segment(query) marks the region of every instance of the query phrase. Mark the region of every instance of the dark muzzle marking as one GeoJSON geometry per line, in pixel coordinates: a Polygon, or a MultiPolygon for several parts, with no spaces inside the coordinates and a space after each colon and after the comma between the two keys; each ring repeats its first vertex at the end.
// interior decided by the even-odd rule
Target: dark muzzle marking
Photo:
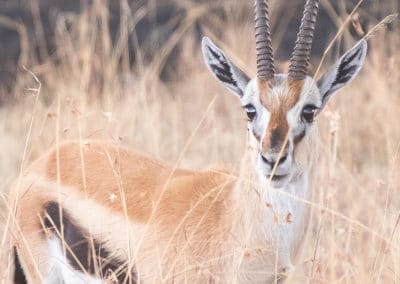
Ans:
{"type": "Polygon", "coordinates": [[[282,143],[284,139],[283,134],[280,128],[278,126],[271,131],[270,146],[273,149],[277,148],[278,149],[282,143]]]}
{"type": "Polygon", "coordinates": [[[50,202],[45,205],[45,210],[48,216],[45,217],[45,227],[53,231],[57,237],[59,234],[54,230],[57,229],[59,233],[64,235],[64,240],[68,247],[66,251],[67,258],[69,262],[74,269],[94,275],[100,274],[99,277],[106,278],[111,275],[115,275],[119,283],[137,283],[137,276],[134,268],[129,274],[127,264],[114,256],[102,246],[101,242],[94,239],[91,240],[89,234],[83,229],[75,224],[74,224],[73,220],[66,211],[62,208],[62,215],[60,219],[60,211],[58,203],[54,202],[50,202]],[[82,266],[86,270],[82,271],[82,266]],[[60,232],[62,228],[64,232],[60,232]],[[63,226],[60,225],[62,221],[63,226]]]}

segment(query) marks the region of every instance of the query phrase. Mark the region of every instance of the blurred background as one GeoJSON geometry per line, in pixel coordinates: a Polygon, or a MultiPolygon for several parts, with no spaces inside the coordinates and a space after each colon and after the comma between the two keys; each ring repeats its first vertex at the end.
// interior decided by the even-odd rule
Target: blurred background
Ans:
{"type": "MultiPolygon", "coordinates": [[[[185,71],[178,67],[186,39],[194,40],[196,44],[191,51],[196,55],[199,41],[204,34],[209,34],[224,42],[231,36],[246,35],[250,41],[253,17],[252,1],[169,0],[158,1],[154,0],[127,1],[51,0],[3,0],[0,4],[0,59],[2,63],[0,69],[0,88],[9,92],[2,93],[0,105],[14,98],[11,91],[16,87],[19,69],[23,65],[29,67],[39,76],[47,72],[53,72],[66,57],[66,44],[70,44],[70,52],[81,53],[84,42],[92,45],[93,57],[97,59],[97,67],[92,70],[92,77],[102,77],[104,63],[101,59],[113,52],[119,52],[113,56],[119,60],[117,68],[126,74],[136,73],[155,60],[160,50],[164,51],[162,64],[156,75],[164,81],[178,80],[185,71]],[[234,35],[229,34],[234,30],[239,31],[234,35]]],[[[286,61],[291,54],[304,4],[302,0],[293,1],[271,1],[272,11],[271,15],[275,54],[279,61],[286,61]]],[[[322,54],[344,20],[359,1],[355,0],[341,1],[325,1],[321,3],[322,8],[319,16],[313,48],[313,54],[317,57],[322,54]]],[[[366,31],[386,16],[396,12],[400,4],[399,0],[378,1],[374,0],[365,0],[357,10],[343,34],[344,39],[352,38],[356,40],[365,35],[366,31]]],[[[345,47],[342,40],[338,40],[330,54],[335,55],[345,47]]],[[[391,23],[389,30],[395,29],[391,23]]]]}
{"type": "MultiPolygon", "coordinates": [[[[251,76],[255,76],[255,50],[253,19],[253,1],[191,0],[102,0],[1,0],[0,5],[0,165],[0,229],[7,210],[7,193],[14,179],[36,158],[56,142],[71,139],[105,139],[144,151],[158,158],[192,169],[224,164],[238,166],[245,145],[246,119],[236,98],[223,89],[206,70],[200,51],[200,39],[205,35],[211,37],[229,56],[233,61],[251,76]]],[[[400,0],[321,0],[309,74],[320,68],[319,76],[346,50],[368,33],[369,51],[366,64],[356,80],[337,94],[319,118],[321,154],[315,200],[315,216],[305,248],[292,282],[307,281],[314,283],[396,283],[400,281],[400,232],[399,228],[400,200],[400,33],[398,16],[400,0]]],[[[305,0],[279,1],[271,1],[272,41],[278,70],[285,73],[294,44],[305,0]]]]}

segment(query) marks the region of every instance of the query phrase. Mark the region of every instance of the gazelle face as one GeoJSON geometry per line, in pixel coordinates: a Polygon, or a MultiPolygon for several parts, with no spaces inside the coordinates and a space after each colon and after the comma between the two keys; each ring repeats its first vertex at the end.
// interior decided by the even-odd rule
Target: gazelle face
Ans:
{"type": "Polygon", "coordinates": [[[320,97],[319,91],[314,81],[309,77],[303,82],[290,83],[284,74],[275,75],[275,82],[267,89],[263,89],[259,87],[256,80],[251,80],[247,86],[241,101],[248,117],[249,144],[256,150],[255,164],[258,174],[263,178],[269,179],[274,187],[279,187],[283,186],[295,176],[299,169],[300,164],[296,154],[304,141],[308,139],[311,130],[314,126],[315,117],[322,104],[320,97]]]}
{"type": "Polygon", "coordinates": [[[342,56],[336,64],[316,83],[309,75],[303,80],[295,81],[291,80],[284,74],[278,74],[267,84],[260,84],[257,79],[249,80],[247,76],[230,62],[220,49],[213,44],[208,38],[204,38],[202,45],[204,57],[207,65],[215,77],[223,83],[229,90],[238,95],[242,105],[248,116],[249,145],[255,149],[254,166],[259,176],[271,181],[273,187],[283,187],[293,179],[300,170],[300,163],[298,159],[297,150],[310,138],[317,114],[321,111],[332,94],[354,78],[360,70],[365,58],[367,47],[367,43],[363,40],[342,56]]]}

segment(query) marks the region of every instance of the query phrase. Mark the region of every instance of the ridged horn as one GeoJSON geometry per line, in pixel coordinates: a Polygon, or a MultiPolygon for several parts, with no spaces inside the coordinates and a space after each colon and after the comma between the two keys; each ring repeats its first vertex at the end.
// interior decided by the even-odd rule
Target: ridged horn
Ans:
{"type": "Polygon", "coordinates": [[[260,82],[266,82],[270,80],[274,77],[274,70],[273,53],[272,49],[270,27],[269,23],[268,4],[267,0],[255,0],[255,35],[256,43],[257,65],[257,77],[260,82]]]}
{"type": "Polygon", "coordinates": [[[296,42],[292,56],[290,60],[290,64],[288,74],[289,78],[294,81],[304,80],[307,73],[307,69],[309,62],[313,38],[317,16],[319,5],[319,0],[307,0],[305,6],[301,23],[296,42]]]}

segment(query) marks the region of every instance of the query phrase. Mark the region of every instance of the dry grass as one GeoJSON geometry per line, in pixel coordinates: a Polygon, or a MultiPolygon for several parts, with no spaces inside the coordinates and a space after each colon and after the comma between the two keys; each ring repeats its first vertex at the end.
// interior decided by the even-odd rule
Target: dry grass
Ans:
{"type": "MultiPolygon", "coordinates": [[[[20,75],[19,82],[25,89],[17,88],[18,103],[0,109],[0,170],[2,182],[0,186],[0,208],[5,208],[7,191],[11,183],[29,163],[54,144],[56,139],[111,139],[174,163],[182,155],[181,166],[195,169],[217,164],[229,164],[237,166],[244,150],[246,126],[244,114],[235,98],[231,96],[210,76],[203,63],[198,47],[190,37],[186,41],[180,57],[180,65],[184,74],[180,82],[166,84],[154,79],[170,47],[163,48],[152,64],[131,67],[126,64],[126,30],[121,31],[118,45],[112,46],[102,19],[105,7],[98,6],[75,20],[76,26],[67,31],[60,20],[57,33],[59,63],[31,67],[42,83],[41,93],[26,89],[39,87],[28,71],[20,75]],[[208,107],[208,112],[197,131],[193,133],[208,107]],[[27,145],[26,157],[22,156],[27,145]]],[[[398,31],[386,32],[382,30],[371,37],[368,59],[360,76],[334,98],[319,119],[322,150],[318,178],[318,191],[311,231],[306,241],[303,255],[289,283],[300,283],[299,279],[308,280],[314,283],[400,283],[400,175],[400,60],[398,31]]],[[[240,64],[251,62],[245,70],[255,70],[254,45],[251,25],[240,27],[228,27],[223,44],[240,64]]],[[[187,19],[188,27],[203,11],[200,5],[187,19]]],[[[5,213],[4,209],[0,213],[0,224],[4,221],[5,213]]],[[[167,44],[174,45],[174,39],[167,44]]]]}

